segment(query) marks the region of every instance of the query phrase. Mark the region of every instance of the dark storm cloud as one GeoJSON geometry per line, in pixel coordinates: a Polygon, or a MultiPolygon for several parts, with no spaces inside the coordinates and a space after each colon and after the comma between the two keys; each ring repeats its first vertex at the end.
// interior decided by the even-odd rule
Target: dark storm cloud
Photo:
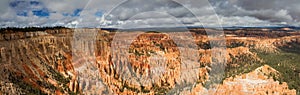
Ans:
{"type": "Polygon", "coordinates": [[[233,0],[223,1],[219,0],[221,1],[211,1],[215,7],[217,12],[221,15],[228,16],[226,17],[235,16],[247,16],[254,17],[258,19],[273,22],[281,22],[294,23],[298,23],[299,20],[300,22],[300,5],[300,1],[298,0],[233,0]]]}

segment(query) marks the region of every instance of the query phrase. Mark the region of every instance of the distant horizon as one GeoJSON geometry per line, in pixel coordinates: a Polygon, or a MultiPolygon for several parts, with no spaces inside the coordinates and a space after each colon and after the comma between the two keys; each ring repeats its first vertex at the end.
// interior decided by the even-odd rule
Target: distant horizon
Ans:
{"type": "Polygon", "coordinates": [[[7,26],[3,27],[3,26],[1,27],[0,25],[0,28],[28,28],[32,27],[37,28],[43,28],[50,27],[48,28],[57,27],[74,28],[106,28],[123,29],[130,29],[147,28],[182,28],[186,27],[189,28],[194,27],[199,28],[203,27],[202,28],[206,27],[205,28],[232,28],[236,27],[240,28],[244,27],[245,28],[249,28],[253,27],[256,28],[273,27],[300,27],[299,25],[295,25],[281,24],[275,24],[271,25],[256,25],[258,26],[254,25],[241,25],[225,26],[222,25],[218,26],[205,26],[201,25],[187,26],[158,26],[142,27],[135,27],[131,28],[115,27],[112,26],[104,27],[97,26],[93,27],[77,27],[75,24],[73,27],[69,26],[62,25],[54,26],[7,26]]]}
{"type": "Polygon", "coordinates": [[[296,30],[300,29],[300,26],[296,26],[282,25],[276,25],[272,26],[228,26],[220,27],[216,27],[210,26],[212,27],[196,26],[183,26],[179,27],[181,26],[173,27],[144,27],[130,28],[126,28],[110,27],[74,27],[58,26],[34,26],[18,27],[0,27],[0,29],[5,29],[14,28],[18,29],[35,28],[62,28],[79,29],[83,29],[88,28],[95,29],[93,28],[98,29],[111,29],[124,30],[145,29],[171,29],[175,28],[186,29],[184,28],[190,29],[199,28],[197,29],[201,28],[206,29],[204,28],[211,29],[215,29],[219,28],[224,29],[236,29],[240,28],[241,29],[246,28],[244,29],[249,28],[287,28],[298,29],[296,30]]]}

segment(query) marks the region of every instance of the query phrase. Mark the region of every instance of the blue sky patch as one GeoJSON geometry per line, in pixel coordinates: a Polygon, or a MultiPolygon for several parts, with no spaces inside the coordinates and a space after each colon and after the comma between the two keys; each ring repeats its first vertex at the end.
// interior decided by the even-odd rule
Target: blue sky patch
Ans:
{"type": "Polygon", "coordinates": [[[66,13],[62,13],[63,16],[69,16],[71,14],[66,13]]]}
{"type": "Polygon", "coordinates": [[[27,3],[24,1],[13,1],[15,2],[11,2],[10,1],[9,6],[13,7],[17,7],[18,5],[22,3],[27,3]]]}
{"type": "Polygon", "coordinates": [[[40,2],[36,1],[30,1],[31,6],[32,5],[35,5],[36,6],[40,4],[40,2]]]}
{"type": "Polygon", "coordinates": [[[82,9],[77,9],[75,10],[74,10],[72,14],[68,13],[64,13],[61,15],[65,16],[69,16],[74,17],[80,16],[80,11],[81,13],[82,9]]]}
{"type": "Polygon", "coordinates": [[[103,12],[101,11],[99,11],[95,13],[95,16],[101,17],[103,14],[103,12]]]}
{"type": "Polygon", "coordinates": [[[82,9],[78,9],[74,10],[73,14],[70,16],[80,16],[80,11],[81,13],[82,9]]]}
{"type": "Polygon", "coordinates": [[[50,14],[48,10],[46,9],[42,9],[40,10],[33,10],[32,12],[34,13],[32,14],[40,17],[48,17],[50,14]]]}
{"type": "Polygon", "coordinates": [[[17,12],[17,16],[28,16],[28,13],[26,12],[17,12]]]}

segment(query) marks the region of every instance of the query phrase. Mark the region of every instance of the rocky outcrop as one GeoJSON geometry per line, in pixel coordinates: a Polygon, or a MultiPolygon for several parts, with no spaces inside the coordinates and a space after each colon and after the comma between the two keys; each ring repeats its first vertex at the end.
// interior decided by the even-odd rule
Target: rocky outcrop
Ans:
{"type": "MultiPolygon", "coordinates": [[[[133,32],[117,34],[116,33],[98,29],[54,29],[52,30],[30,32],[10,32],[0,34],[0,59],[1,65],[6,69],[0,70],[1,76],[0,80],[1,84],[1,93],[14,93],[20,91],[26,93],[37,91],[48,94],[56,93],[57,94],[151,94],[172,94],[176,93],[197,94],[199,91],[205,93],[215,92],[221,94],[232,94],[236,93],[245,94],[249,93],[243,90],[243,85],[248,86],[247,90],[256,93],[281,93],[294,94],[295,91],[287,89],[287,85],[279,83],[266,76],[270,75],[269,71],[265,71],[266,65],[248,74],[232,77],[240,73],[233,70],[234,74],[227,76],[212,76],[214,63],[223,62],[227,64],[221,64],[228,67],[218,69],[226,71],[229,67],[234,69],[245,66],[251,66],[249,64],[260,64],[261,59],[257,57],[256,53],[251,51],[252,48],[274,51],[276,44],[282,44],[276,39],[269,39],[263,38],[227,36],[226,42],[220,46],[227,46],[227,49],[215,47],[209,45],[216,43],[221,44],[220,39],[210,39],[201,32],[192,32],[191,37],[183,36],[173,36],[176,35],[188,35],[177,33],[146,33],[137,31],[133,32]],[[220,90],[211,90],[204,87],[207,83],[211,82],[215,78],[225,79],[223,84],[218,85],[220,90]],[[219,52],[223,50],[227,51],[224,54],[219,52]],[[212,56],[214,52],[218,56],[212,56]],[[249,82],[249,80],[254,81],[258,83],[249,82]],[[210,44],[209,40],[214,40],[210,44]],[[24,85],[31,88],[22,87],[24,85]],[[266,84],[260,84],[261,81],[266,84]],[[225,77],[231,77],[226,79],[225,77]]],[[[272,73],[277,74],[276,70],[271,69],[272,73]]],[[[200,29],[195,31],[204,31],[200,29]]],[[[223,79],[218,82],[222,83],[223,79]]]]}
{"type": "Polygon", "coordinates": [[[23,91],[19,88],[14,85],[16,84],[10,83],[6,83],[2,81],[0,83],[0,90],[1,88],[0,93],[3,94],[16,94],[14,95],[19,94],[24,94],[26,93],[22,92],[23,91]]]}
{"type": "Polygon", "coordinates": [[[70,53],[70,41],[72,36],[67,37],[71,31],[70,29],[64,29],[60,30],[50,30],[52,31],[58,31],[63,33],[61,34],[51,34],[46,32],[50,32],[49,30],[45,31],[25,32],[7,33],[3,33],[0,35],[1,41],[0,45],[1,49],[1,64],[4,68],[4,71],[1,71],[1,75],[5,77],[0,77],[0,79],[6,83],[12,83],[21,90],[25,93],[53,93],[57,91],[64,93],[71,92],[67,89],[65,89],[68,82],[68,76],[69,76],[67,72],[74,72],[70,57],[72,57],[67,53],[70,53]],[[58,36],[63,35],[65,36],[58,36]]]}
{"type": "Polygon", "coordinates": [[[216,85],[217,89],[207,89],[205,88],[201,85],[197,85],[190,91],[192,92],[184,91],[180,94],[187,94],[196,95],[203,94],[207,94],[220,95],[218,94],[227,95],[242,95],[249,94],[253,95],[260,94],[266,95],[271,94],[275,94],[284,95],[282,94],[289,95],[296,95],[296,90],[292,89],[292,90],[289,89],[287,84],[285,82],[281,83],[278,83],[280,82],[272,80],[273,76],[280,76],[280,74],[274,69],[267,65],[263,65],[265,66],[260,67],[249,73],[245,74],[239,75],[225,79],[222,84],[218,85],[216,85]]]}

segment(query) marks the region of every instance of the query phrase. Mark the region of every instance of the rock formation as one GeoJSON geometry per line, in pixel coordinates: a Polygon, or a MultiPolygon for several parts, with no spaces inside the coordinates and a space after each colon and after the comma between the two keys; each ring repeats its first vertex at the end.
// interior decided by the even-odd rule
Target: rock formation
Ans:
{"type": "MultiPolygon", "coordinates": [[[[0,64],[4,68],[0,70],[0,76],[1,93],[6,94],[25,94],[35,93],[58,94],[157,94],[175,94],[175,93],[188,94],[210,93],[219,94],[296,94],[296,91],[288,89],[288,85],[283,82],[282,84],[268,76],[272,73],[276,77],[280,77],[280,72],[266,65],[250,72],[251,69],[240,70],[239,68],[251,67],[262,65],[262,61],[253,50],[259,50],[269,52],[275,52],[282,46],[291,46],[295,47],[291,42],[299,42],[298,34],[284,34],[280,33],[270,34],[263,32],[256,33],[252,32],[246,33],[240,30],[234,32],[226,30],[226,43],[222,43],[219,39],[211,39],[204,33],[202,29],[192,29],[190,36],[179,36],[187,34],[175,32],[163,33],[145,33],[140,31],[136,31],[120,34],[99,29],[50,29],[43,31],[22,32],[18,31],[4,31],[0,35],[0,64]],[[213,67],[218,62],[225,62],[226,68],[218,68],[225,71],[223,75],[212,75],[213,67]],[[215,57],[212,53],[223,50],[221,48],[227,51],[223,54],[217,54],[221,57],[215,57]],[[225,79],[210,85],[205,85],[213,81],[214,78],[225,79]],[[220,44],[227,47],[216,47],[210,44],[220,44]],[[259,34],[265,34],[267,37],[260,37],[259,34]],[[210,89],[207,87],[217,87],[218,89],[210,89]],[[274,37],[279,34],[281,37],[274,37]]],[[[209,30],[213,32],[218,30],[209,30]]]]}

